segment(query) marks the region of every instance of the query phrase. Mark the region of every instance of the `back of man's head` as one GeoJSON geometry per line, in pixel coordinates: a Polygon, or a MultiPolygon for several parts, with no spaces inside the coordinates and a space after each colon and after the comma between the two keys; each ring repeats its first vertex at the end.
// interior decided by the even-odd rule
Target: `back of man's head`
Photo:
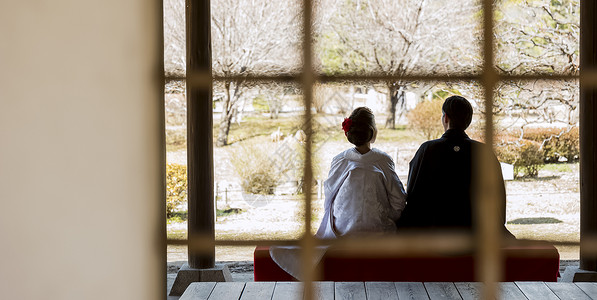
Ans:
{"type": "Polygon", "coordinates": [[[472,120],[473,110],[471,105],[468,100],[461,96],[451,96],[446,99],[442,107],[442,111],[448,116],[450,124],[450,128],[464,130],[469,126],[472,120]]]}

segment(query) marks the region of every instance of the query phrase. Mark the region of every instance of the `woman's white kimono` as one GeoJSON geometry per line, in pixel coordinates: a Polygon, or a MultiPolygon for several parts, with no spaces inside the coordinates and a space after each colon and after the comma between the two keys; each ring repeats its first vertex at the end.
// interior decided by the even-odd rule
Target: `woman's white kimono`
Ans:
{"type": "MultiPolygon", "coordinates": [[[[406,203],[406,194],[404,188],[395,171],[391,157],[382,151],[374,148],[364,154],[360,154],[354,147],[337,155],[332,161],[328,178],[324,183],[325,194],[324,215],[315,237],[322,239],[330,239],[349,234],[378,233],[391,233],[396,231],[396,223],[406,203]]],[[[270,256],[281,268],[296,278],[300,279],[300,270],[299,247],[283,246],[270,247],[270,256]]],[[[327,247],[317,247],[310,267],[314,267],[325,253],[327,247]]]]}

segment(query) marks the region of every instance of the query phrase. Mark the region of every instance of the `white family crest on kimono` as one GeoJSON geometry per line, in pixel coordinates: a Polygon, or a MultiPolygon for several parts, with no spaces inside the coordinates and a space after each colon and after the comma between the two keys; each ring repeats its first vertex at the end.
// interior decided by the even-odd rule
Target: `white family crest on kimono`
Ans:
{"type": "MultiPolygon", "coordinates": [[[[337,155],[332,161],[328,178],[324,183],[325,197],[323,218],[315,237],[322,239],[332,239],[340,236],[356,234],[385,233],[392,233],[396,231],[396,223],[406,203],[406,196],[404,188],[395,171],[392,159],[384,152],[374,148],[364,154],[360,154],[354,147],[337,155]]],[[[283,269],[291,275],[299,279],[299,272],[300,264],[298,247],[270,247],[270,254],[273,260],[283,269]]],[[[318,263],[328,247],[317,247],[315,253],[312,268],[318,263]]]]}

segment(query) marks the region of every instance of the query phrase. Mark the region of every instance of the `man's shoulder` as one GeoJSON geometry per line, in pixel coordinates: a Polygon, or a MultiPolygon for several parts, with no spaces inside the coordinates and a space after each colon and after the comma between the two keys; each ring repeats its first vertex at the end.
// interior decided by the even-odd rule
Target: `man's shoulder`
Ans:
{"type": "Polygon", "coordinates": [[[412,168],[413,162],[420,162],[425,161],[433,157],[436,157],[438,154],[437,148],[441,148],[442,143],[444,142],[440,139],[433,140],[429,140],[421,144],[415,154],[410,163],[412,168]]]}
{"type": "Polygon", "coordinates": [[[478,141],[470,139],[469,139],[471,144],[471,148],[476,151],[481,151],[479,150],[486,151],[490,151],[492,150],[490,146],[485,143],[478,141]]]}
{"type": "Polygon", "coordinates": [[[448,139],[442,137],[440,138],[431,140],[425,141],[427,142],[422,143],[419,149],[422,150],[433,148],[440,147],[445,144],[448,143],[448,139]]]}
{"type": "Polygon", "coordinates": [[[477,145],[481,147],[485,147],[486,145],[485,143],[475,140],[472,139],[467,137],[462,139],[450,139],[443,137],[439,137],[441,138],[426,141],[422,145],[421,143],[421,148],[426,147],[431,147],[437,145],[447,144],[452,143],[455,141],[462,143],[469,143],[473,145],[477,145]]]}
{"type": "Polygon", "coordinates": [[[417,152],[418,156],[426,156],[426,157],[439,155],[440,156],[447,152],[448,150],[453,149],[455,145],[462,147],[463,146],[470,151],[477,151],[490,149],[487,145],[481,142],[468,138],[455,140],[442,137],[437,139],[427,141],[421,144],[417,152]]]}
{"type": "Polygon", "coordinates": [[[437,139],[429,140],[425,142],[420,146],[423,147],[428,147],[433,146],[439,144],[445,143],[446,141],[446,139],[444,138],[439,138],[437,139]]]}
{"type": "Polygon", "coordinates": [[[475,140],[469,138],[468,141],[470,141],[471,144],[476,145],[482,147],[486,147],[487,145],[485,143],[475,140]]]}

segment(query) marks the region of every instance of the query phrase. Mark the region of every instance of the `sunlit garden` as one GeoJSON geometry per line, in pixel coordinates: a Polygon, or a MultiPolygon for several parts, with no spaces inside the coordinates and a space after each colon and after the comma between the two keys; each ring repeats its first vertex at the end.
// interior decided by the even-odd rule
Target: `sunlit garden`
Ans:
{"type": "MultiPolygon", "coordinates": [[[[375,147],[387,153],[394,159],[399,177],[406,185],[409,162],[422,142],[442,136],[443,130],[440,122],[442,101],[450,95],[462,95],[472,102],[475,113],[468,136],[492,144],[503,169],[507,192],[507,227],[517,238],[573,242],[579,242],[579,91],[578,82],[563,80],[525,80],[500,82],[494,91],[493,108],[494,141],[484,141],[484,92],[478,81],[346,81],[320,82],[315,86],[312,105],[313,144],[311,153],[305,153],[305,105],[300,85],[289,81],[253,82],[242,80],[243,75],[286,75],[296,73],[300,67],[300,20],[296,17],[298,2],[256,2],[219,0],[212,2],[213,73],[223,79],[213,82],[213,128],[216,218],[216,238],[229,240],[298,239],[304,232],[304,194],[311,193],[313,201],[313,228],[317,230],[322,212],[323,184],[335,155],[350,147],[341,129],[341,121],[356,107],[367,106],[374,111],[379,132],[375,147]],[[303,169],[306,155],[311,155],[314,174],[311,190],[305,190],[303,169]],[[275,10],[276,17],[266,17],[275,10]]],[[[317,70],[327,76],[369,74],[401,75],[408,74],[450,75],[480,72],[482,59],[480,52],[480,4],[476,1],[460,1],[458,6],[448,1],[336,1],[316,1],[313,48],[317,70]]],[[[578,74],[579,2],[574,0],[504,1],[496,1],[496,69],[503,74],[578,74]]],[[[168,175],[168,238],[186,238],[186,104],[184,80],[172,80],[166,84],[166,124],[168,175]]],[[[184,78],[184,1],[166,0],[166,72],[184,78]]],[[[216,247],[216,261],[244,261],[252,259],[252,247],[216,247]]],[[[186,260],[186,247],[169,246],[168,261],[186,260]]],[[[562,259],[578,259],[578,247],[558,247],[562,259]]]]}
{"type": "MultiPolygon", "coordinates": [[[[223,147],[215,147],[214,154],[217,213],[216,222],[216,237],[223,239],[292,239],[301,236],[304,219],[303,201],[305,191],[301,188],[303,157],[303,133],[300,127],[301,113],[282,111],[274,120],[268,110],[247,112],[242,120],[231,123],[229,139],[234,141],[223,147]]],[[[495,150],[500,160],[513,166],[513,180],[507,180],[508,204],[508,227],[518,238],[566,241],[579,241],[579,200],[578,129],[563,127],[538,127],[526,131],[521,139],[519,130],[505,130],[496,135],[495,150]]],[[[408,165],[419,145],[428,138],[437,137],[440,128],[439,119],[442,110],[426,109],[439,100],[423,101],[403,117],[404,123],[393,129],[383,127],[385,116],[380,112],[377,121],[380,128],[375,147],[388,153],[395,159],[397,172],[403,182],[407,183],[408,165]],[[434,128],[411,126],[417,123],[414,119],[425,119],[422,123],[434,128]]],[[[326,179],[332,157],[351,146],[346,140],[339,124],[346,113],[338,112],[334,114],[322,112],[315,115],[316,132],[314,136],[314,166],[316,182],[311,192],[314,200],[313,228],[317,228],[322,212],[322,182],[326,179]]],[[[170,150],[168,154],[168,179],[169,237],[182,238],[186,236],[185,177],[186,152],[184,140],[174,140],[185,136],[184,126],[173,125],[169,132],[170,150]]],[[[221,249],[217,252],[220,260],[251,260],[252,248],[221,249]]],[[[578,249],[560,249],[562,258],[575,259],[578,255],[578,249]]],[[[184,260],[186,255],[183,247],[173,251],[171,260],[184,260]]],[[[473,129],[469,134],[478,137],[483,136],[473,129]]],[[[214,124],[214,138],[219,128],[214,124]]]]}

